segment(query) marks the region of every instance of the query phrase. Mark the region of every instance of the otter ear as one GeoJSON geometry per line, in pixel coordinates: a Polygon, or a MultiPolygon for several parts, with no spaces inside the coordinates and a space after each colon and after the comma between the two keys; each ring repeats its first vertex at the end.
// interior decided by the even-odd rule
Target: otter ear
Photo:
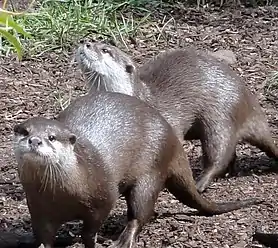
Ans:
{"type": "Polygon", "coordinates": [[[15,124],[13,129],[14,133],[19,133],[20,128],[20,124],[15,124]]]}
{"type": "Polygon", "coordinates": [[[72,134],[71,134],[69,138],[70,143],[73,145],[75,144],[77,139],[76,135],[72,134]]]}
{"type": "Polygon", "coordinates": [[[126,66],[126,72],[129,72],[127,73],[132,74],[134,71],[134,66],[129,64],[127,65],[126,66]]]}
{"type": "Polygon", "coordinates": [[[18,134],[22,135],[27,136],[29,133],[25,127],[21,124],[16,124],[14,127],[13,132],[14,130],[14,134],[18,134]]]}

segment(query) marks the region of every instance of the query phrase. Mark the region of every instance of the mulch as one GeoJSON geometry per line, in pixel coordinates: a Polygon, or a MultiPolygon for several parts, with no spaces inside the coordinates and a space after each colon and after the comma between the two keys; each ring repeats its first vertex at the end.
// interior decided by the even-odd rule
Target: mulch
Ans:
{"type": "MultiPolygon", "coordinates": [[[[126,41],[129,49],[122,47],[134,58],[137,63],[142,63],[161,51],[172,48],[188,46],[194,46],[200,49],[214,51],[221,49],[229,49],[235,53],[237,60],[232,66],[257,96],[265,111],[274,136],[278,136],[277,87],[268,84],[268,80],[271,76],[273,71],[278,71],[278,8],[272,7],[262,7],[254,9],[205,9],[199,10],[182,7],[174,10],[168,9],[166,13],[166,19],[162,20],[165,13],[156,13],[156,23],[148,24],[141,29],[137,37],[126,41]],[[163,32],[157,31],[156,24],[163,32]]],[[[144,228],[139,236],[138,247],[169,247],[224,248],[265,247],[252,239],[253,232],[257,229],[267,232],[278,232],[277,222],[278,218],[277,211],[278,192],[276,172],[270,169],[276,163],[257,149],[246,144],[239,144],[237,148],[237,161],[238,173],[236,177],[221,178],[213,183],[204,195],[209,199],[217,201],[226,201],[256,197],[266,199],[268,203],[212,217],[203,217],[190,214],[193,210],[181,204],[171,195],[165,191],[161,192],[156,207],[156,215],[144,228]]],[[[22,234],[31,232],[30,216],[26,204],[25,196],[17,176],[16,164],[12,151],[12,133],[14,125],[31,116],[41,115],[47,117],[53,117],[60,111],[65,101],[86,92],[84,81],[79,70],[71,61],[75,47],[67,53],[48,53],[36,58],[27,58],[23,61],[19,62],[11,56],[7,58],[0,58],[0,73],[1,77],[0,94],[0,232],[22,234]]],[[[99,243],[107,244],[106,239],[115,239],[125,225],[126,207],[124,200],[119,198],[118,204],[102,227],[100,233],[99,243]]],[[[201,169],[200,158],[201,153],[199,141],[195,141],[189,153],[190,163],[197,172],[201,169]]],[[[81,225],[79,222],[71,222],[62,226],[59,232],[62,235],[79,235],[81,225]]],[[[68,247],[82,247],[79,243],[68,247]]]]}

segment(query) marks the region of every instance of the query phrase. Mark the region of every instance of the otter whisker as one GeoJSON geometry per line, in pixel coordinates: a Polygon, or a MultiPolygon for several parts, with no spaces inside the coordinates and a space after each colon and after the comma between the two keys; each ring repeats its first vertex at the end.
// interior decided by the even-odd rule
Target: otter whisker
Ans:
{"type": "Polygon", "coordinates": [[[88,80],[89,81],[90,81],[96,77],[97,73],[98,72],[93,71],[95,72],[91,72],[85,73],[85,74],[88,80]]]}
{"type": "Polygon", "coordinates": [[[88,76],[87,80],[88,80],[87,84],[91,85],[89,86],[94,86],[97,76],[97,73],[95,73],[91,74],[90,76],[88,76]]]}
{"type": "Polygon", "coordinates": [[[100,76],[98,76],[97,90],[99,91],[100,90],[101,80],[100,76]]]}
{"type": "Polygon", "coordinates": [[[43,191],[45,191],[47,187],[47,185],[49,182],[49,172],[51,164],[47,158],[48,157],[43,156],[43,159],[46,160],[47,164],[46,163],[46,168],[44,170],[42,181],[42,185],[40,186],[42,186],[40,190],[43,189],[43,191]]]}
{"type": "Polygon", "coordinates": [[[54,167],[53,165],[52,172],[52,183],[54,188],[53,193],[55,193],[56,184],[57,184],[59,179],[58,176],[59,166],[57,166],[58,164],[58,162],[56,166],[56,163],[54,167]]]}
{"type": "Polygon", "coordinates": [[[49,170],[49,180],[50,188],[53,194],[55,194],[55,182],[54,177],[55,165],[54,167],[52,163],[52,166],[50,163],[49,170]]]}
{"type": "Polygon", "coordinates": [[[51,185],[53,193],[53,194],[55,193],[56,185],[59,184],[60,181],[63,181],[63,175],[61,173],[61,166],[58,158],[56,163],[51,166],[51,185]]]}
{"type": "Polygon", "coordinates": [[[87,73],[89,74],[86,76],[88,81],[90,82],[95,80],[96,76],[97,76],[97,72],[94,71],[94,72],[87,73]]]}
{"type": "Polygon", "coordinates": [[[93,74],[98,73],[95,71],[85,71],[84,74],[87,78],[88,77],[92,75],[93,74]]]}
{"type": "Polygon", "coordinates": [[[57,165],[55,172],[56,172],[56,181],[57,179],[56,183],[59,179],[59,181],[61,184],[62,185],[61,188],[64,188],[65,186],[65,181],[64,183],[65,176],[67,176],[60,162],[58,162],[57,165]]]}
{"type": "Polygon", "coordinates": [[[53,166],[49,166],[50,181],[50,186],[53,193],[54,195],[55,191],[55,186],[54,175],[55,167],[53,166]]]}
{"type": "Polygon", "coordinates": [[[93,79],[93,81],[90,81],[90,84],[89,93],[93,87],[96,88],[96,86],[95,86],[97,82],[97,80],[99,77],[100,76],[96,73],[93,79]]]}
{"type": "Polygon", "coordinates": [[[46,172],[44,171],[41,181],[40,189],[39,190],[40,192],[43,191],[45,183],[46,172]]]}
{"type": "Polygon", "coordinates": [[[44,171],[42,179],[41,188],[40,186],[40,191],[44,191],[46,187],[45,184],[46,186],[46,182],[47,178],[46,180],[47,174],[47,167],[49,166],[47,166],[44,171]]]}
{"type": "Polygon", "coordinates": [[[47,178],[45,186],[45,191],[47,187],[49,185],[50,185],[50,189],[52,189],[51,186],[51,164],[47,166],[47,178]]]}

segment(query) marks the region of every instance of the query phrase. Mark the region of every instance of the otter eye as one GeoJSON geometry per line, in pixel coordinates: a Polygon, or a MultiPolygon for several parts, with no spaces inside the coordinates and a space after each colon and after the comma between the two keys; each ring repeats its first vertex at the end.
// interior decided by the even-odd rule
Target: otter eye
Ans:
{"type": "Polygon", "coordinates": [[[25,136],[28,136],[29,133],[26,128],[21,125],[15,125],[14,128],[14,133],[17,134],[25,136]]]}
{"type": "Polygon", "coordinates": [[[72,134],[71,134],[69,138],[70,143],[73,145],[75,144],[77,139],[76,135],[72,134]]]}
{"type": "Polygon", "coordinates": [[[53,135],[51,135],[48,137],[50,141],[52,141],[56,140],[56,137],[53,135]]]}
{"type": "Polygon", "coordinates": [[[129,72],[127,73],[132,74],[134,70],[134,67],[131,65],[126,65],[126,72],[129,72]]]}
{"type": "Polygon", "coordinates": [[[109,50],[105,48],[103,48],[102,51],[104,53],[109,53],[109,50]]]}

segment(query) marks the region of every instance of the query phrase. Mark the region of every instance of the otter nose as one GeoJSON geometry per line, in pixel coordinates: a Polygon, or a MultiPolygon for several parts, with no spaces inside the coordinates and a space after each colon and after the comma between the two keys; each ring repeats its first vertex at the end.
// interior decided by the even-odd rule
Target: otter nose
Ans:
{"type": "Polygon", "coordinates": [[[94,44],[95,40],[91,40],[87,38],[83,38],[85,39],[82,39],[78,42],[81,44],[82,44],[88,48],[90,48],[92,45],[93,42],[94,44]]]}
{"type": "Polygon", "coordinates": [[[92,39],[87,38],[83,38],[78,41],[82,44],[86,42],[92,42],[92,43],[96,42],[96,40],[92,38],[92,39]]]}
{"type": "Polygon", "coordinates": [[[90,44],[90,40],[87,38],[83,38],[85,39],[82,39],[78,42],[81,44],[86,44],[84,45],[90,44]]]}
{"type": "Polygon", "coordinates": [[[30,137],[28,141],[29,144],[36,147],[42,144],[42,140],[38,137],[30,137]]]}
{"type": "Polygon", "coordinates": [[[84,44],[86,41],[86,39],[80,39],[79,42],[80,44],[84,44]]]}
{"type": "Polygon", "coordinates": [[[88,48],[92,47],[91,46],[91,43],[89,42],[85,42],[85,46],[88,48]]]}

